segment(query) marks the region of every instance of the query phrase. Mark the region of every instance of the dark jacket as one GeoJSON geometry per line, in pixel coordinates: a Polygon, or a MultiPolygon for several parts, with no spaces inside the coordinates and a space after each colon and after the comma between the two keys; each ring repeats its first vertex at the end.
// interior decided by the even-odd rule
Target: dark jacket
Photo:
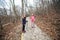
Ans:
{"type": "Polygon", "coordinates": [[[26,23],[26,17],[22,18],[22,24],[25,25],[26,23]]]}

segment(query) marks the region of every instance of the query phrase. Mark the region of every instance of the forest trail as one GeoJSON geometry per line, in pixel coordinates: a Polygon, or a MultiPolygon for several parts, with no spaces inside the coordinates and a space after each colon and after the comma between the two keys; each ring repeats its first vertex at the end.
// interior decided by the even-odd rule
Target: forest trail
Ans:
{"type": "Polygon", "coordinates": [[[21,38],[21,40],[53,40],[49,37],[51,36],[49,36],[39,28],[38,28],[36,24],[34,24],[34,28],[31,27],[31,23],[32,24],[29,17],[27,17],[28,22],[26,24],[26,29],[25,27],[26,32],[24,33],[22,33],[21,38]]]}

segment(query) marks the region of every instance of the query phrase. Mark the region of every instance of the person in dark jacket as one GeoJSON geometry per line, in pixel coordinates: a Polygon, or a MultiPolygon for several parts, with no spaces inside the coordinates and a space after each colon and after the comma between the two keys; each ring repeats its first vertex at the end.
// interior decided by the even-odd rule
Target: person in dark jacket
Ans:
{"type": "Polygon", "coordinates": [[[22,31],[25,32],[27,31],[25,31],[25,27],[27,20],[26,22],[26,17],[25,15],[22,19],[22,24],[23,26],[22,31]]]}

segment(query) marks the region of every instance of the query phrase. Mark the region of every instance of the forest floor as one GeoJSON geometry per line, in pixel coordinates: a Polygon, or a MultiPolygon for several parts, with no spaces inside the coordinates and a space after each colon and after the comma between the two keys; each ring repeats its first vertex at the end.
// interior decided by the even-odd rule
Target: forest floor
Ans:
{"type": "Polygon", "coordinates": [[[38,27],[43,31],[49,35],[50,35],[50,37],[54,40],[60,40],[60,14],[56,13],[50,13],[47,15],[48,14],[44,14],[36,15],[36,22],[35,22],[38,27]]]}
{"type": "Polygon", "coordinates": [[[36,15],[36,20],[35,20],[36,22],[35,21],[34,28],[31,27],[31,25],[32,24],[29,17],[27,17],[27,20],[28,20],[27,24],[26,24],[26,33],[22,33],[22,25],[20,21],[16,21],[15,23],[14,20],[16,20],[16,19],[12,18],[12,20],[10,21],[10,18],[9,17],[6,17],[6,20],[5,17],[2,18],[3,20],[2,20],[2,23],[3,23],[3,32],[0,33],[0,36],[1,36],[1,34],[4,34],[4,36],[1,38],[6,40],[52,40],[53,39],[53,40],[57,38],[59,38],[60,39],[60,37],[57,36],[60,36],[60,15],[57,15],[52,13],[47,16],[47,15],[36,15]],[[9,21],[10,21],[10,22],[9,21]],[[11,22],[12,21],[12,22],[11,22]]]}

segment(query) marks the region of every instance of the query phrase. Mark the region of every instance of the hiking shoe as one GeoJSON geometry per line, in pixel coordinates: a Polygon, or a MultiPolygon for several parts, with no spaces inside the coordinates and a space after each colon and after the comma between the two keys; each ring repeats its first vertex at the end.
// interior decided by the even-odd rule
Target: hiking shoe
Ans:
{"type": "Polygon", "coordinates": [[[26,31],[23,31],[24,34],[26,31]]]}

